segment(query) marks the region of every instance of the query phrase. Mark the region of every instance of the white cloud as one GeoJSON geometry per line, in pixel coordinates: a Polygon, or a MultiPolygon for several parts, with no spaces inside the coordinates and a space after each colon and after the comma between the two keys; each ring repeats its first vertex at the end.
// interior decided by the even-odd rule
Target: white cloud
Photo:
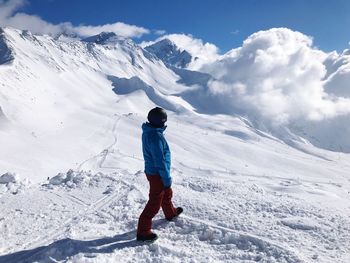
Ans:
{"type": "Polygon", "coordinates": [[[197,70],[205,64],[213,62],[219,58],[219,53],[218,55],[219,49],[215,45],[207,42],[205,43],[200,39],[195,38],[191,35],[179,34],[169,34],[160,37],[154,41],[146,42],[141,43],[142,48],[143,47],[147,46],[164,39],[168,39],[175,43],[179,48],[181,50],[185,50],[189,52],[194,58],[188,67],[190,69],[197,70]]]}
{"type": "Polygon", "coordinates": [[[38,16],[34,15],[30,15],[20,12],[19,9],[26,5],[28,2],[24,0],[10,0],[8,1],[0,0],[0,26],[11,26],[20,29],[27,29],[36,34],[44,34],[57,35],[64,32],[69,33],[74,33],[83,37],[98,34],[104,31],[113,32],[120,36],[127,37],[138,37],[151,32],[145,28],[127,24],[120,22],[109,24],[93,26],[87,25],[83,25],[75,26],[68,22],[53,24],[44,20],[38,16]]]}
{"type": "MultiPolygon", "coordinates": [[[[221,105],[225,105],[224,110],[228,113],[241,112],[259,119],[267,119],[269,123],[281,125],[300,120],[307,121],[318,121],[331,118],[350,113],[350,98],[339,97],[334,94],[327,93],[331,87],[325,90],[325,79],[327,75],[327,69],[324,63],[329,55],[312,47],[312,38],[301,33],[284,28],[277,28],[255,33],[246,39],[241,47],[230,51],[215,63],[203,66],[202,70],[213,75],[216,80],[209,82],[209,92],[221,105]]],[[[349,82],[340,81],[345,85],[349,82]]],[[[349,80],[349,74],[344,79],[349,80]]],[[[349,86],[347,91],[350,96],[349,86]]]]}
{"type": "Polygon", "coordinates": [[[27,2],[23,0],[14,0],[8,1],[0,0],[0,19],[2,19],[11,16],[15,11],[24,6],[27,2]]]}
{"type": "Polygon", "coordinates": [[[327,70],[327,78],[325,84],[325,89],[327,93],[340,97],[350,98],[350,50],[348,49],[339,54],[336,52],[331,52],[325,61],[325,63],[327,70]]]}

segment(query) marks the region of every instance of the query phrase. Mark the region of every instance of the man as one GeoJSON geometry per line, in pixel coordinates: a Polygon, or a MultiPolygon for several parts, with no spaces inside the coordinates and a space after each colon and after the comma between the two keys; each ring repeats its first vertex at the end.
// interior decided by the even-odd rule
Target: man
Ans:
{"type": "Polygon", "coordinates": [[[148,114],[148,121],[142,125],[142,146],[145,165],[145,173],[150,185],[149,199],[139,219],[137,233],[137,241],[154,241],[159,237],[151,231],[153,217],[156,215],[161,207],[167,220],[171,221],[184,211],[181,207],[174,208],[172,201],[172,187],[171,189],[172,180],[170,174],[170,169],[171,161],[170,150],[167,142],[164,137],[163,133],[166,128],[165,123],[167,120],[167,115],[164,109],[157,107],[151,110],[148,114]]]}

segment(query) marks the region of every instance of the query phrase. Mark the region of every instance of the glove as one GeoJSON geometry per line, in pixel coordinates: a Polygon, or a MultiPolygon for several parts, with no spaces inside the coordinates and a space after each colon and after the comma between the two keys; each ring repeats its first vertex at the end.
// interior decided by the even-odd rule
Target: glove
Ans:
{"type": "Polygon", "coordinates": [[[167,185],[164,185],[164,188],[165,190],[171,188],[172,183],[172,179],[170,177],[170,180],[167,185]]]}

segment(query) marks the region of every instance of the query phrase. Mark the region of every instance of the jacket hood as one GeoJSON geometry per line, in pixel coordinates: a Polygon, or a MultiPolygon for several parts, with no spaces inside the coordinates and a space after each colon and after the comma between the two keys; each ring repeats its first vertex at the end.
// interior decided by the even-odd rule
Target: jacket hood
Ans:
{"type": "Polygon", "coordinates": [[[142,124],[142,128],[143,132],[148,132],[157,131],[163,133],[167,127],[168,126],[160,127],[162,128],[157,128],[152,126],[147,122],[142,124]]]}

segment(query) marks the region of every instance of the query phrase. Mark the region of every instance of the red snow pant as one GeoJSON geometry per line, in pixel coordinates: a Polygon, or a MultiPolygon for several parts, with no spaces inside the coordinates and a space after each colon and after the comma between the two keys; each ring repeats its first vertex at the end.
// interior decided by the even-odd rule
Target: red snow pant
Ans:
{"type": "Polygon", "coordinates": [[[172,189],[170,188],[165,189],[162,181],[160,175],[146,175],[150,185],[149,199],[146,206],[141,214],[138,223],[137,235],[147,235],[151,233],[152,221],[153,217],[158,213],[161,206],[163,211],[166,218],[169,219],[173,218],[176,214],[176,210],[172,203],[172,189]]]}

